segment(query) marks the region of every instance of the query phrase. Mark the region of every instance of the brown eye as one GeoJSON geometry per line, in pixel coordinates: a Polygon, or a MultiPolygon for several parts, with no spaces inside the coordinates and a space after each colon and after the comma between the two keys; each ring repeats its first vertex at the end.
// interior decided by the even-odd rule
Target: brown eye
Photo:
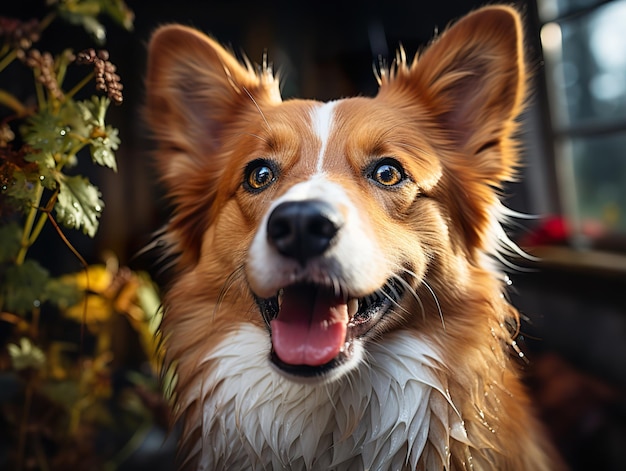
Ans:
{"type": "Polygon", "coordinates": [[[276,180],[276,175],[272,163],[260,159],[249,163],[244,173],[244,186],[250,191],[259,191],[264,189],[276,180]]]}
{"type": "Polygon", "coordinates": [[[379,163],[374,169],[370,177],[376,182],[381,185],[391,187],[399,184],[405,179],[404,171],[400,163],[394,160],[395,159],[386,158],[379,163]]]}

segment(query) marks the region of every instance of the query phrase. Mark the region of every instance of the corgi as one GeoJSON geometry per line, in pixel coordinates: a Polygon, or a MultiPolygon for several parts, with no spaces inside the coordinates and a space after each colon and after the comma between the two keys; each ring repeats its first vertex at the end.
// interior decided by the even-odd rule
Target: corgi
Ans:
{"type": "Polygon", "coordinates": [[[181,424],[181,468],[204,470],[533,470],[553,470],[559,466],[522,385],[513,351],[519,315],[505,297],[507,280],[497,259],[517,249],[501,227],[507,213],[498,196],[502,183],[515,177],[520,155],[516,135],[527,89],[522,22],[515,8],[491,5],[472,12],[447,29],[411,61],[401,50],[392,66],[378,71],[379,92],[373,97],[356,97],[327,102],[280,98],[279,81],[269,68],[242,61],[198,30],[178,25],[161,26],[151,37],[148,56],[146,115],[155,142],[158,171],[174,209],[163,233],[169,255],[174,257],[176,275],[164,295],[161,331],[165,369],[173,374],[171,399],[173,420],[181,424]]]}

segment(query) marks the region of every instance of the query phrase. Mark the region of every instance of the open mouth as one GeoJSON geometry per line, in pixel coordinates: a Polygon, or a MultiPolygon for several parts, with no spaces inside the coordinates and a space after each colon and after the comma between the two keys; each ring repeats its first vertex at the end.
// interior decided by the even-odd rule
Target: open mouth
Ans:
{"type": "Polygon", "coordinates": [[[279,368],[289,374],[303,377],[320,376],[349,361],[354,353],[354,343],[356,339],[363,338],[384,316],[392,306],[397,305],[403,293],[402,287],[396,280],[389,280],[382,288],[369,295],[359,298],[352,297],[332,287],[306,283],[295,284],[284,288],[271,298],[256,298],[260,311],[271,331],[272,343],[271,360],[279,368]]]}

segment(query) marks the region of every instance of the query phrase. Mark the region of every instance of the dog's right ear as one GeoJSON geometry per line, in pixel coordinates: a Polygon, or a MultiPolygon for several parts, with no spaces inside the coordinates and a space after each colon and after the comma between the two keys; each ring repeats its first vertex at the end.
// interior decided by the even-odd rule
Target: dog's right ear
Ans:
{"type": "Polygon", "coordinates": [[[146,87],[147,91],[145,118],[158,145],[157,158],[159,174],[175,207],[174,215],[168,227],[169,237],[173,243],[173,250],[185,257],[194,257],[199,253],[201,238],[210,221],[210,207],[215,195],[215,190],[227,157],[221,148],[225,132],[234,132],[246,113],[268,104],[281,102],[278,81],[267,68],[256,71],[249,63],[245,66],[215,41],[195,29],[177,25],[160,27],[152,36],[149,47],[146,87]]]}

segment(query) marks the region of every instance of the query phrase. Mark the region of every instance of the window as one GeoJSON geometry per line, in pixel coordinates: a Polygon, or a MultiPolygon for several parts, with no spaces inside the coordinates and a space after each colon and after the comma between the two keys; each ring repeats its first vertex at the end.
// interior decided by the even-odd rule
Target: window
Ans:
{"type": "Polygon", "coordinates": [[[620,240],[626,247],[626,0],[605,1],[591,0],[537,0],[540,19],[542,23],[541,36],[555,149],[556,169],[559,187],[561,205],[573,233],[572,241],[574,245],[583,246],[609,240],[620,240]]]}

